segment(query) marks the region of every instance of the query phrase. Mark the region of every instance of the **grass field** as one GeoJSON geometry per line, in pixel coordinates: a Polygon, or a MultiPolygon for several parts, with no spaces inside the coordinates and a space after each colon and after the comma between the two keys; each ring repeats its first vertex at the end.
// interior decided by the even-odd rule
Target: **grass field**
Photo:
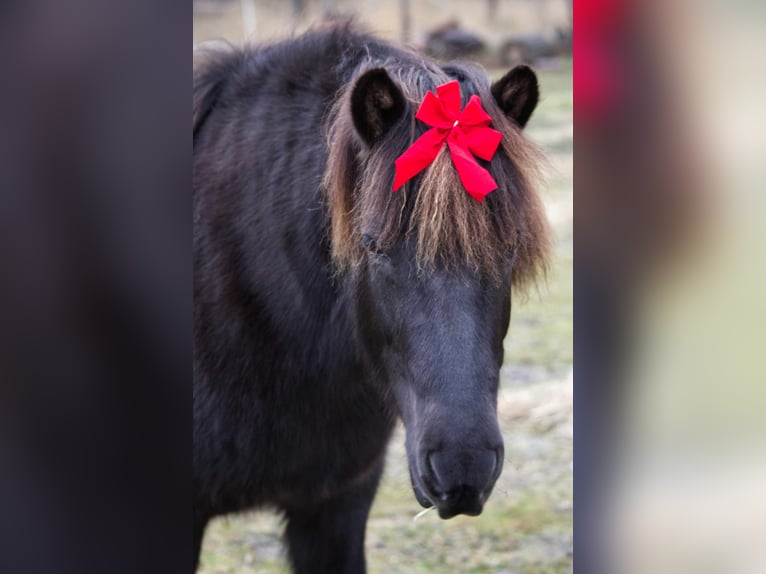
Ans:
{"type": "MultiPolygon", "coordinates": [[[[506,447],[505,469],[480,518],[459,517],[442,522],[434,511],[414,522],[413,518],[420,509],[411,491],[405,457],[403,429],[399,429],[390,447],[386,472],[369,519],[366,542],[369,571],[374,574],[429,573],[562,574],[572,572],[572,187],[572,100],[571,61],[562,61],[539,73],[542,101],[527,127],[529,136],[547,151],[552,164],[543,198],[556,236],[555,258],[547,283],[525,301],[515,298],[510,331],[505,342],[505,360],[498,409],[506,447]]],[[[266,513],[248,513],[212,521],[206,534],[200,566],[201,574],[248,573],[272,574],[289,572],[280,540],[281,530],[279,517],[266,513]]]]}

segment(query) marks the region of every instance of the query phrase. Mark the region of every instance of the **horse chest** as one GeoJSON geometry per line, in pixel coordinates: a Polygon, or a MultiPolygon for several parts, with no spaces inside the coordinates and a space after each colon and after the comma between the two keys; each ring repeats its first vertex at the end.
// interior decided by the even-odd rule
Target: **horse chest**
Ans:
{"type": "Polygon", "coordinates": [[[361,396],[332,405],[318,401],[306,401],[287,411],[273,412],[265,419],[263,429],[264,447],[271,457],[283,458],[283,464],[271,466],[270,474],[277,486],[313,482],[342,483],[365,471],[372,461],[377,460],[385,450],[391,430],[392,423],[383,404],[368,397],[361,396]]]}

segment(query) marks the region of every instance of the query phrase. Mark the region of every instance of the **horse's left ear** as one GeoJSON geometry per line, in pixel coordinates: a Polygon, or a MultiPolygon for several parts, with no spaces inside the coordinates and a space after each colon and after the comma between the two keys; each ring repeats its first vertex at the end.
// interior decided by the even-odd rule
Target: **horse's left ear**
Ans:
{"type": "Polygon", "coordinates": [[[357,131],[368,144],[372,145],[402,117],[406,108],[406,101],[400,89],[383,68],[377,68],[368,71],[359,77],[353,88],[351,96],[351,108],[353,120],[357,131]]]}
{"type": "Polygon", "coordinates": [[[492,85],[491,92],[500,107],[507,116],[517,122],[521,129],[525,126],[537,105],[539,98],[539,90],[536,75],[532,69],[525,65],[520,65],[515,67],[499,80],[492,85]]]}

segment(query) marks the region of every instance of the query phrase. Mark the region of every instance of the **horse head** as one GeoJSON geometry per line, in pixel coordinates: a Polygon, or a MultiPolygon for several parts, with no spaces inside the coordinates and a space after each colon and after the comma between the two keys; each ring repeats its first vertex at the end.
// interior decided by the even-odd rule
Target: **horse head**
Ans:
{"type": "Polygon", "coordinates": [[[404,422],[410,474],[416,498],[425,507],[436,506],[442,518],[480,514],[502,469],[504,457],[496,410],[503,342],[510,320],[512,288],[524,289],[544,269],[549,243],[544,213],[534,188],[541,155],[521,132],[538,102],[536,75],[526,66],[517,67],[492,85],[480,68],[454,64],[440,67],[422,60],[414,64],[368,63],[337,102],[330,120],[330,156],[324,182],[332,231],[332,257],[353,301],[356,335],[364,360],[404,422]],[[490,177],[496,189],[484,195],[469,194],[459,164],[447,142],[451,127],[443,127],[444,145],[436,146],[428,164],[394,192],[393,186],[399,158],[431,128],[414,115],[427,93],[453,81],[459,85],[459,101],[452,100],[454,109],[464,109],[475,95],[498,142],[491,158],[472,159],[471,167],[490,177]]]}

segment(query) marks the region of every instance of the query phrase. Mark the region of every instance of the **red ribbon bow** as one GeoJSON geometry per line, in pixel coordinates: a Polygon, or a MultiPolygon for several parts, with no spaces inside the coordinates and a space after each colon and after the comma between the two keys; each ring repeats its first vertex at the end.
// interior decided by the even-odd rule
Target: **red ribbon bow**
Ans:
{"type": "Polygon", "coordinates": [[[460,110],[461,98],[459,81],[452,81],[436,87],[437,94],[428,91],[416,114],[416,118],[432,127],[417,140],[395,161],[396,173],[393,188],[394,193],[406,182],[422,171],[434,161],[445,142],[449,148],[452,161],[467,192],[480,203],[488,193],[497,188],[497,184],[488,171],[479,165],[474,155],[489,162],[496,151],[502,138],[502,133],[488,127],[492,118],[483,110],[479,96],[472,95],[464,109],[460,110]]]}

